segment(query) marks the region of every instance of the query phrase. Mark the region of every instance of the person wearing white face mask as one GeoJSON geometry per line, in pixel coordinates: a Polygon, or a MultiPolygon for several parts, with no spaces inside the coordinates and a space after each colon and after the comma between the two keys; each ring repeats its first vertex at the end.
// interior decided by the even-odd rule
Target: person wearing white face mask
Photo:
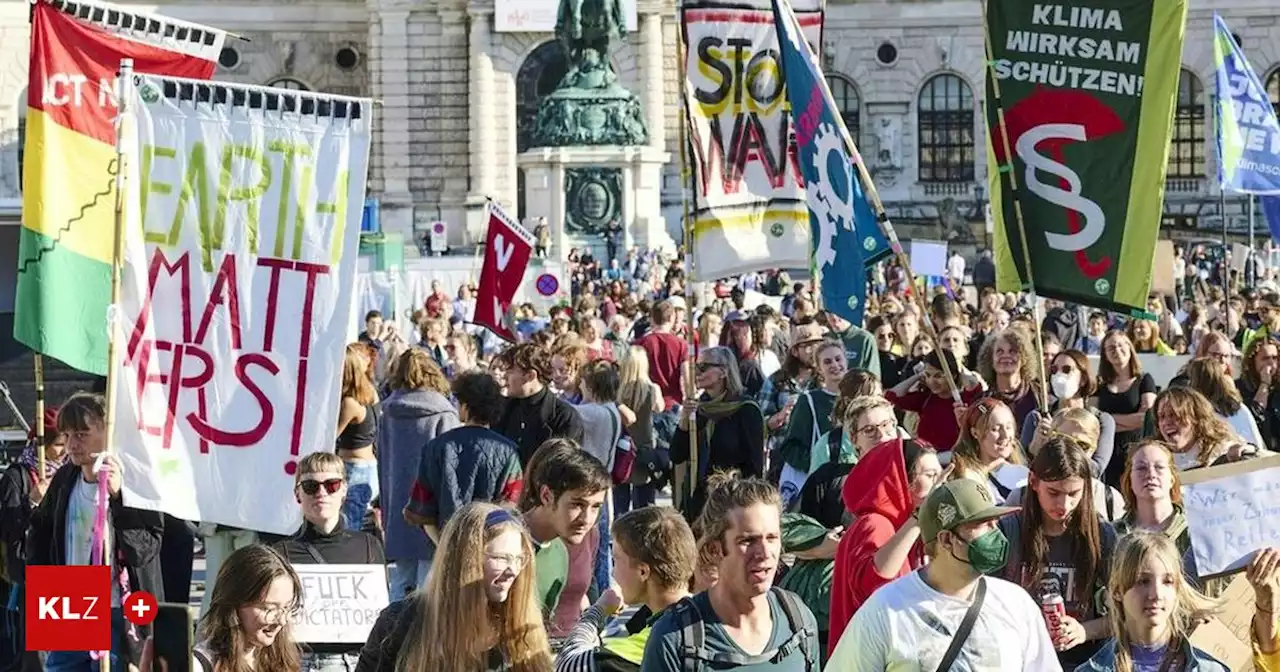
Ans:
{"type": "Polygon", "coordinates": [[[1097,444],[1090,456],[1095,468],[1095,477],[1105,473],[1114,453],[1116,433],[1116,421],[1111,414],[1089,407],[1085,402],[1097,392],[1095,380],[1090,374],[1090,368],[1087,356],[1079,350],[1070,349],[1061,352],[1049,362],[1050,386],[1054,401],[1049,414],[1043,414],[1037,409],[1028,414],[1021,428],[1021,442],[1031,456],[1035,455],[1040,444],[1051,436],[1051,418],[1056,412],[1066,409],[1087,409],[1098,419],[1099,429],[1097,444]]]}

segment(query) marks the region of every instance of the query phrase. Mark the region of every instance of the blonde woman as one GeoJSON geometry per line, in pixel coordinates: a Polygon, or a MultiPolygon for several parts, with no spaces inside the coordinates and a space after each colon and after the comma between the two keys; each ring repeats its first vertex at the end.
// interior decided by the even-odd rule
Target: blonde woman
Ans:
{"type": "Polygon", "coordinates": [[[285,558],[271,548],[256,544],[241,548],[230,555],[222,565],[206,611],[199,622],[199,642],[194,653],[197,664],[206,672],[296,672],[302,668],[299,647],[292,639],[290,623],[300,608],[302,592],[300,580],[285,558]]]}
{"type": "Polygon", "coordinates": [[[992,334],[983,345],[978,355],[978,371],[986,382],[991,396],[1005,403],[1013,413],[1015,428],[1021,428],[1026,418],[1037,406],[1037,395],[1033,389],[1043,375],[1041,361],[1037,355],[1032,338],[1023,331],[1015,328],[1007,328],[992,334]]]}
{"type": "Polygon", "coordinates": [[[1159,532],[1173,541],[1182,558],[1190,547],[1190,538],[1182,504],[1180,476],[1174,465],[1174,454],[1171,446],[1159,440],[1146,440],[1135,445],[1129,454],[1121,485],[1121,492],[1129,512],[1115,524],[1117,533],[1122,535],[1137,531],[1159,532]]]}
{"type": "Polygon", "coordinates": [[[370,363],[363,351],[365,346],[353,344],[347,346],[343,367],[340,408],[337,427],[336,453],[344,462],[349,490],[343,505],[343,524],[346,529],[358,530],[362,528],[372,501],[379,496],[378,468],[374,448],[378,425],[374,407],[379,401],[371,379],[367,372],[370,363]]]}
{"type": "MultiPolygon", "coordinates": [[[[618,404],[629,409],[634,416],[634,421],[626,427],[636,455],[629,484],[631,488],[631,507],[639,508],[655,503],[657,488],[670,468],[670,461],[666,451],[659,451],[655,441],[654,416],[663,411],[663,398],[661,390],[650,378],[647,352],[639,346],[630,346],[623,352],[619,362],[620,387],[618,393],[618,404]]],[[[628,508],[621,506],[622,502],[615,502],[618,506],[617,514],[625,513],[628,508]]]]}
{"type": "Polygon", "coordinates": [[[376,622],[361,653],[360,670],[370,672],[549,672],[554,665],[535,587],[534,546],[524,526],[512,512],[489,503],[473,502],[460,509],[445,527],[427,587],[386,608],[376,622]]]}
{"type": "Polygon", "coordinates": [[[966,410],[960,425],[960,435],[952,451],[950,478],[969,478],[985,485],[997,505],[1004,503],[1010,494],[1026,485],[1029,473],[1016,438],[1013,415],[1008,406],[996,399],[986,398],[976,402],[966,410]]]}
{"type": "Polygon", "coordinates": [[[1192,646],[1189,639],[1195,624],[1220,610],[1220,606],[1188,584],[1183,574],[1180,555],[1174,543],[1164,534],[1140,531],[1126,536],[1119,544],[1113,558],[1108,589],[1112,638],[1084,664],[1077,668],[1077,672],[1141,672],[1147,670],[1160,670],[1168,672],[1227,672],[1228,668],[1208,653],[1192,646]]]}

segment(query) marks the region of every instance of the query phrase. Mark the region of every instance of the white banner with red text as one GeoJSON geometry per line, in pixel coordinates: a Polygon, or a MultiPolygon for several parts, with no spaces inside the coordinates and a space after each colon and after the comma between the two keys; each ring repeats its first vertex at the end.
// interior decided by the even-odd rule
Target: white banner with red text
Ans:
{"type": "Polygon", "coordinates": [[[301,519],[292,493],[297,461],[308,453],[333,449],[347,331],[354,292],[359,228],[367,174],[372,105],[370,100],[229,84],[136,75],[129,99],[137,135],[125,139],[128,188],[137,200],[125,239],[122,293],[115,314],[116,359],[112,379],[117,401],[114,441],[123,459],[125,504],[186,519],[281,534],[295,532],[301,519]]]}
{"type": "Polygon", "coordinates": [[[499,205],[491,201],[488,206],[488,227],[484,252],[484,260],[477,289],[474,323],[488,328],[507,341],[514,342],[516,338],[512,326],[512,306],[515,295],[522,282],[533,251],[534,237],[499,205]]]}

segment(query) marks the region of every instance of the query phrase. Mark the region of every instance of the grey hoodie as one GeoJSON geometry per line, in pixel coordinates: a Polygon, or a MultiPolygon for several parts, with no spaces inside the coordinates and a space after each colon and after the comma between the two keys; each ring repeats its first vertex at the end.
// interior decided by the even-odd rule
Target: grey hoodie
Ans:
{"type": "Polygon", "coordinates": [[[434,553],[424,531],[409,525],[401,513],[408,502],[426,444],[441,434],[460,425],[458,414],[450,400],[437,392],[428,390],[394,391],[380,403],[380,416],[375,444],[379,463],[378,467],[386,546],[387,560],[429,560],[434,553]]]}

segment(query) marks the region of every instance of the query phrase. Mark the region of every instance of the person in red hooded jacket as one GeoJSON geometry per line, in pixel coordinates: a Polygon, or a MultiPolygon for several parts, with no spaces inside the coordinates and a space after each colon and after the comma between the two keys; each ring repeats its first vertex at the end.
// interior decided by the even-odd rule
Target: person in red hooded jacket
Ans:
{"type": "Polygon", "coordinates": [[[926,443],[896,438],[880,444],[864,455],[850,473],[843,486],[842,495],[846,508],[854,517],[854,523],[842,536],[836,555],[831,591],[829,649],[833,650],[854,614],[876,589],[922,566],[924,558],[919,529],[913,514],[941,478],[942,470],[935,449],[926,443]]]}

